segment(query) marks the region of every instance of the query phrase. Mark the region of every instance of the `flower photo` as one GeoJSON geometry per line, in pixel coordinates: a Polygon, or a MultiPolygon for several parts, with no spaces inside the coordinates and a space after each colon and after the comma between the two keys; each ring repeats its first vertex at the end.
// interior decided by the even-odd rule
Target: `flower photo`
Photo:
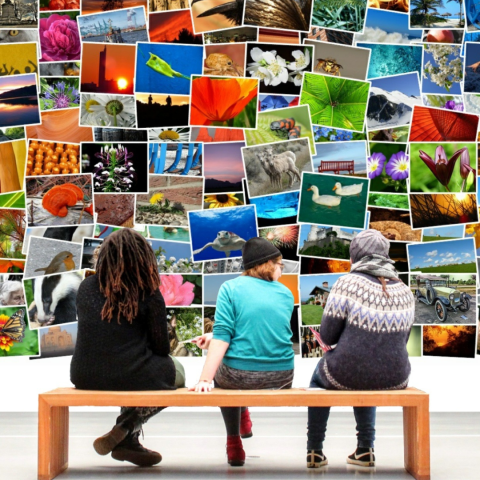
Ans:
{"type": "Polygon", "coordinates": [[[407,144],[397,143],[381,143],[369,142],[370,155],[367,159],[367,177],[371,180],[370,189],[371,192],[387,193],[407,193],[407,180],[409,176],[410,168],[409,156],[406,154],[407,148],[407,144]]]}
{"type": "Polygon", "coordinates": [[[149,142],[188,142],[190,137],[190,128],[178,128],[172,127],[170,128],[153,128],[148,130],[148,138],[149,142]]]}
{"type": "MultiPolygon", "coordinates": [[[[460,54],[461,46],[437,44],[426,44],[424,47],[422,93],[441,93],[462,94],[460,83],[463,79],[463,60],[460,54]]],[[[465,91],[472,91],[467,89],[467,83],[465,83],[465,91]]]]}
{"type": "Polygon", "coordinates": [[[89,126],[110,127],[127,128],[136,128],[135,103],[133,96],[119,95],[107,95],[81,94],[80,126],[89,126]]]}
{"type": "Polygon", "coordinates": [[[95,193],[118,193],[116,192],[144,193],[148,192],[147,173],[147,145],[143,143],[82,143],[82,173],[93,173],[93,188],[95,193]]]}
{"type": "Polygon", "coordinates": [[[196,126],[237,127],[235,128],[255,129],[257,122],[258,79],[192,76],[190,124],[196,126]]]}
{"type": "Polygon", "coordinates": [[[42,77],[40,80],[40,111],[51,110],[55,110],[71,108],[75,108],[80,106],[79,78],[74,77],[42,77]]]}
{"type": "Polygon", "coordinates": [[[313,46],[305,46],[301,49],[296,46],[256,43],[247,43],[247,65],[246,70],[247,74],[254,78],[259,78],[259,83],[260,93],[273,93],[291,95],[298,95],[302,84],[303,72],[312,72],[313,52],[313,46]]]}
{"type": "Polygon", "coordinates": [[[79,10],[74,12],[67,12],[63,15],[55,13],[40,13],[39,30],[41,57],[40,62],[50,62],[80,60],[81,52],[81,43],[79,31],[76,18],[79,14],[79,10]]]}
{"type": "Polygon", "coordinates": [[[410,192],[436,193],[453,192],[476,192],[477,147],[475,143],[410,143],[412,173],[410,181],[410,192]]]}

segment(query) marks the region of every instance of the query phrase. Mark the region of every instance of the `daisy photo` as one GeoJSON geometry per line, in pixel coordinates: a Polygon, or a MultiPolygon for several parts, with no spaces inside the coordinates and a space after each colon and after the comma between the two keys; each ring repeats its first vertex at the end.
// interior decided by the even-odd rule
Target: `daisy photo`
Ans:
{"type": "Polygon", "coordinates": [[[81,94],[81,102],[80,125],[87,126],[113,127],[124,128],[136,128],[135,105],[134,97],[123,95],[107,95],[81,94]]]}
{"type": "Polygon", "coordinates": [[[190,135],[190,128],[173,128],[153,128],[148,130],[148,140],[151,142],[188,142],[190,135]]]}

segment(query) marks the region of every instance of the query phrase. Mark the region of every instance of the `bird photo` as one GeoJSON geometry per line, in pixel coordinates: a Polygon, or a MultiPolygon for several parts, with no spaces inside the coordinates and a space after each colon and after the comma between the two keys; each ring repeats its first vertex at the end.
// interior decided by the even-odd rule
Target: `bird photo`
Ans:
{"type": "Polygon", "coordinates": [[[75,263],[73,259],[73,254],[68,251],[62,251],[54,257],[47,267],[38,268],[34,271],[44,271],[45,275],[64,272],[76,269],[75,268],[75,263]]]}
{"type": "Polygon", "coordinates": [[[191,5],[194,30],[196,34],[206,31],[211,31],[238,26],[242,25],[242,21],[244,10],[244,0],[236,0],[225,2],[225,0],[192,0],[191,5]]]}
{"type": "Polygon", "coordinates": [[[310,20],[312,8],[312,0],[246,0],[244,24],[268,28],[272,28],[290,30],[309,31],[310,20]]]}

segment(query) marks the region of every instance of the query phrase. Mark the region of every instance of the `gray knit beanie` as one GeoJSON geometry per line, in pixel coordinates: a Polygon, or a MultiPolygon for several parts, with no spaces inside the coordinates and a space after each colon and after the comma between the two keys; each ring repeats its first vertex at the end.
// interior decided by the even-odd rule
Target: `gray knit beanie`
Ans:
{"type": "Polygon", "coordinates": [[[259,237],[253,237],[245,243],[242,249],[242,254],[244,269],[246,270],[254,267],[282,255],[279,249],[278,249],[268,241],[266,239],[259,237]]]}
{"type": "Polygon", "coordinates": [[[369,229],[359,233],[352,241],[350,245],[350,256],[354,264],[359,261],[364,257],[375,254],[389,259],[389,254],[390,243],[378,230],[369,229]]]}

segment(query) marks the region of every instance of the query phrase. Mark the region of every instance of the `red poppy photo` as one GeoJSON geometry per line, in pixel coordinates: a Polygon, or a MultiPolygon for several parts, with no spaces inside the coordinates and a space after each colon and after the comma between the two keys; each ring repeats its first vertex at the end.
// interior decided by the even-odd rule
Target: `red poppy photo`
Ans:
{"type": "Polygon", "coordinates": [[[257,124],[257,111],[258,79],[192,76],[190,122],[191,126],[209,126],[235,128],[255,129],[257,124]]]}

